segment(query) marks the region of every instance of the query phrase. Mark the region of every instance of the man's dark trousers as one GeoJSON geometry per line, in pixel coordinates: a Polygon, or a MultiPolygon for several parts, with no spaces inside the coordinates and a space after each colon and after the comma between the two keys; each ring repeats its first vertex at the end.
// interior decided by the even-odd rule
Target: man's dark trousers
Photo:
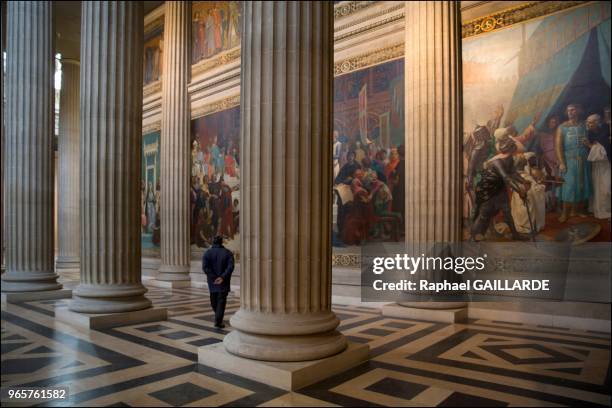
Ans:
{"type": "Polygon", "coordinates": [[[220,326],[223,322],[224,314],[226,306],[227,297],[229,292],[225,291],[221,292],[210,292],[210,299],[212,308],[215,313],[215,325],[220,326]]]}

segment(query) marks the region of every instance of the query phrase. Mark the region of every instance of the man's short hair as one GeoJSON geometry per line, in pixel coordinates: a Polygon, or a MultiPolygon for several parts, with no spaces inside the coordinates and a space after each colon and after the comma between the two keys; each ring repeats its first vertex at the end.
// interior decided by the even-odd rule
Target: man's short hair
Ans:
{"type": "Polygon", "coordinates": [[[221,236],[215,236],[213,239],[213,244],[216,245],[222,245],[223,241],[223,237],[221,236]]]}

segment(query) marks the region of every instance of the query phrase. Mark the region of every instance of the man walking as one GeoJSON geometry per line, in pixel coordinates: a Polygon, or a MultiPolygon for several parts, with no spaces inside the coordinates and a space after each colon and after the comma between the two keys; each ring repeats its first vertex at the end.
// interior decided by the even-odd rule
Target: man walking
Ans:
{"type": "Polygon", "coordinates": [[[207,281],[210,294],[211,305],[215,314],[215,327],[220,329],[225,327],[223,320],[226,305],[226,301],[230,288],[230,283],[231,275],[234,269],[234,257],[232,252],[223,246],[223,238],[217,235],[213,240],[213,246],[205,252],[202,265],[203,271],[207,276],[207,281]]]}

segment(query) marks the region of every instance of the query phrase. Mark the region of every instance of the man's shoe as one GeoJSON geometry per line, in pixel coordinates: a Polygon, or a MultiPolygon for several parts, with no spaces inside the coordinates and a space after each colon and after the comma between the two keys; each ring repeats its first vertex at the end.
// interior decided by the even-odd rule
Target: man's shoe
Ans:
{"type": "Polygon", "coordinates": [[[222,329],[226,327],[225,324],[221,323],[222,324],[215,324],[215,326],[213,327],[220,329],[222,329]]]}

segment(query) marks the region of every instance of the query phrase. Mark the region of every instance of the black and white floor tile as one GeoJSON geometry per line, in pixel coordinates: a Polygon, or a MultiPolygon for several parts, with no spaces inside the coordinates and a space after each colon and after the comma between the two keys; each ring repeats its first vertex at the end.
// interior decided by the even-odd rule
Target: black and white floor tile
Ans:
{"type": "MultiPolygon", "coordinates": [[[[460,324],[447,324],[382,317],[378,310],[344,305],[335,305],[334,310],[341,321],[340,329],[350,341],[369,344],[371,349],[369,361],[353,369],[295,392],[288,392],[197,363],[197,347],[221,342],[231,328],[215,331],[206,289],[173,289],[149,288],[148,295],[155,305],[169,308],[168,321],[133,325],[110,329],[83,331],[54,320],[54,309],[67,304],[67,300],[31,302],[2,307],[2,386],[20,385],[34,387],[66,385],[70,387],[70,401],[52,402],[44,405],[114,406],[486,406],[610,406],[610,338],[609,334],[481,320],[460,324]]],[[[229,295],[226,319],[239,308],[239,299],[229,295]]],[[[63,278],[73,284],[78,277],[63,278]]]]}

